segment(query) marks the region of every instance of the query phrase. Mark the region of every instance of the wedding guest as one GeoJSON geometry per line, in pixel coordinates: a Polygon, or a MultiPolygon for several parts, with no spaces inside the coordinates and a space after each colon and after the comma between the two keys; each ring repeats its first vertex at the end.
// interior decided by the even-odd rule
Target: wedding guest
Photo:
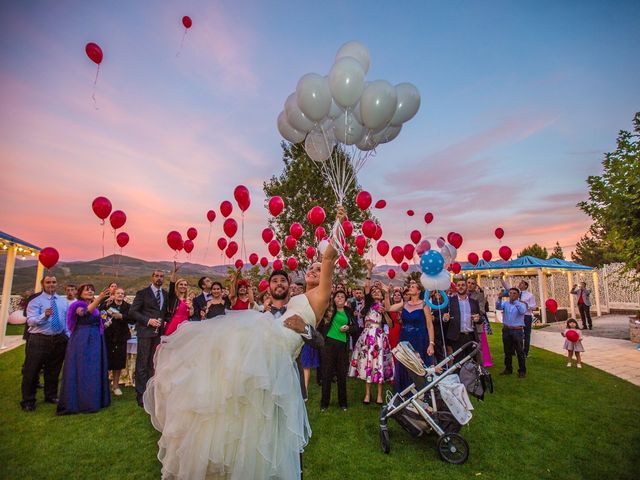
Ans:
{"type": "Polygon", "coordinates": [[[241,270],[232,274],[229,292],[229,299],[232,310],[242,310],[253,309],[254,303],[253,292],[247,280],[240,278],[241,274],[241,270]]]}
{"type": "MultiPolygon", "coordinates": [[[[449,325],[447,331],[447,349],[449,354],[459,349],[470,341],[479,341],[474,325],[480,321],[480,308],[478,302],[468,296],[467,287],[467,281],[463,278],[457,278],[455,282],[455,287],[456,293],[449,297],[448,313],[444,315],[445,321],[449,321],[449,325]]],[[[469,352],[462,352],[463,355],[469,352]]]]}
{"type": "Polygon", "coordinates": [[[207,303],[212,297],[211,290],[213,283],[210,277],[205,276],[198,279],[198,286],[201,290],[201,294],[195,297],[193,301],[194,312],[193,319],[196,320],[201,320],[206,318],[206,307],[207,303]]]}
{"type": "Polygon", "coordinates": [[[205,318],[210,319],[218,316],[225,315],[226,310],[230,309],[229,299],[223,297],[223,285],[219,282],[216,281],[212,283],[211,290],[211,299],[207,301],[205,318]]]}
{"type": "MultiPolygon", "coordinates": [[[[402,326],[401,321],[401,312],[397,311],[385,312],[390,318],[389,324],[393,326],[389,328],[388,336],[390,347],[393,350],[397,345],[399,341],[402,326]]],[[[399,289],[393,289],[393,292],[391,300],[391,305],[404,302],[403,301],[402,291],[399,289]]]]}
{"type": "Polygon", "coordinates": [[[121,372],[126,366],[127,346],[127,342],[131,337],[129,326],[129,311],[130,305],[125,300],[125,292],[123,288],[118,287],[115,291],[114,296],[114,301],[107,308],[100,307],[101,312],[106,318],[104,325],[104,335],[107,352],[107,365],[112,374],[112,390],[115,396],[122,396],[122,391],[119,387],[119,383],[121,372]]]}
{"type": "MultiPolygon", "coordinates": [[[[487,336],[490,326],[486,313],[488,309],[488,303],[483,290],[478,286],[476,278],[470,277],[466,279],[467,285],[467,289],[469,297],[477,301],[480,309],[480,322],[475,323],[476,334],[480,340],[481,348],[476,357],[477,362],[487,368],[493,365],[490,349],[487,336]]],[[[527,283],[523,281],[522,283],[527,283]]]]}
{"type": "Polygon", "coordinates": [[[69,304],[74,302],[77,300],[76,296],[77,292],[77,288],[76,285],[72,284],[67,284],[65,287],[65,292],[66,298],[69,303],[69,304]]]}
{"type": "MultiPolygon", "coordinates": [[[[435,338],[434,354],[436,359],[436,363],[441,362],[447,355],[447,343],[446,338],[449,325],[448,321],[444,321],[446,310],[441,309],[433,309],[432,314],[435,338]]],[[[430,291],[430,300],[433,305],[441,305],[444,303],[444,299],[439,290],[430,291]]]]}
{"type": "Polygon", "coordinates": [[[591,290],[586,287],[586,282],[581,282],[579,287],[574,284],[570,293],[575,295],[577,301],[579,313],[580,313],[582,324],[582,329],[587,329],[592,330],[593,328],[590,312],[591,301],[590,298],[591,290]]]}
{"type": "Polygon", "coordinates": [[[69,305],[67,316],[67,327],[71,334],[66,352],[59,400],[56,414],[61,415],[80,413],[93,413],[110,405],[110,398],[107,365],[107,356],[104,335],[104,324],[97,306],[110,295],[110,287],[106,288],[96,297],[93,284],[83,284],[78,288],[77,301],[69,305]]]}
{"type": "Polygon", "coordinates": [[[38,385],[40,371],[44,369],[44,394],[45,402],[56,404],[58,400],[58,381],[65,355],[68,339],[68,332],[66,326],[66,318],[69,304],[66,299],[56,293],[57,279],[52,275],[47,275],[40,281],[44,291],[28,301],[26,309],[27,313],[28,337],[23,368],[21,408],[25,411],[34,411],[36,407],[36,393],[38,385]]]}
{"type": "Polygon", "coordinates": [[[165,319],[169,319],[165,329],[164,334],[168,336],[175,332],[180,324],[189,320],[190,317],[194,315],[194,309],[192,301],[189,297],[188,281],[182,278],[176,280],[176,274],[180,267],[174,261],[174,268],[172,272],[165,314],[165,319]]]}
{"type": "Polygon", "coordinates": [[[508,375],[512,374],[512,357],[515,352],[518,362],[518,377],[523,379],[526,375],[526,358],[524,354],[524,315],[527,309],[526,304],[519,300],[520,292],[517,288],[513,287],[509,289],[509,301],[504,301],[499,297],[496,302],[496,310],[503,310],[503,328],[502,332],[503,346],[505,358],[505,368],[501,375],[508,375]]]}
{"type": "MultiPolygon", "coordinates": [[[[517,287],[520,292],[520,296],[519,300],[527,305],[527,311],[524,317],[525,326],[524,331],[524,352],[526,357],[528,357],[530,347],[530,343],[533,320],[533,309],[535,309],[537,305],[535,296],[530,292],[528,291],[529,283],[524,280],[520,280],[517,287]]],[[[504,277],[502,277],[501,282],[504,289],[508,291],[510,287],[506,282],[504,277]]]]}

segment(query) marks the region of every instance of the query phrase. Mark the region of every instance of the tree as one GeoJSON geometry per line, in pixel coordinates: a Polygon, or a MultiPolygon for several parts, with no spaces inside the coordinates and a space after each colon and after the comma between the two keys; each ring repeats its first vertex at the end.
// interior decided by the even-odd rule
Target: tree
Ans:
{"type": "MultiPolygon", "coordinates": [[[[269,221],[283,247],[283,256],[295,256],[299,263],[299,269],[305,269],[310,263],[305,254],[307,246],[316,246],[318,242],[314,236],[316,227],[307,221],[307,213],[314,206],[318,205],[324,208],[327,217],[323,225],[329,236],[334,221],[337,204],[335,195],[328,182],[314,163],[306,154],[303,145],[282,142],[284,169],[280,177],[273,176],[269,181],[264,183],[263,188],[267,198],[278,195],[284,199],[286,207],[282,213],[269,221]],[[284,240],[289,233],[290,224],[299,222],[304,228],[304,232],[295,249],[291,252],[284,247],[284,240]]],[[[371,218],[369,210],[363,211],[358,208],[355,202],[355,198],[360,187],[357,181],[348,189],[344,203],[348,216],[354,227],[354,237],[365,219],[371,218]]],[[[355,247],[351,240],[346,256],[349,262],[349,277],[360,278],[364,277],[364,264],[362,258],[355,252],[355,247]]],[[[334,155],[339,155],[348,170],[352,168],[346,153],[341,150],[335,150],[334,155]]]]}
{"type": "Polygon", "coordinates": [[[625,265],[625,271],[635,270],[640,281],[640,112],[635,114],[633,122],[634,132],[620,131],[617,140],[617,148],[614,152],[606,153],[603,162],[603,174],[599,176],[589,176],[587,180],[589,187],[589,199],[577,205],[594,220],[593,228],[599,235],[604,247],[614,255],[619,255],[625,265]]]}
{"type": "Polygon", "coordinates": [[[543,247],[536,243],[526,247],[518,254],[518,258],[525,256],[530,256],[542,259],[547,259],[548,253],[547,248],[543,247]]]}
{"type": "Polygon", "coordinates": [[[421,282],[421,278],[422,272],[420,271],[413,271],[415,272],[410,272],[405,279],[404,284],[405,288],[409,287],[410,282],[413,281],[417,282],[419,285],[421,282]]]}
{"type": "Polygon", "coordinates": [[[565,260],[565,258],[563,250],[559,243],[560,242],[557,242],[548,258],[557,258],[563,260],[565,260]]]}
{"type": "Polygon", "coordinates": [[[606,264],[619,262],[623,262],[622,256],[613,250],[609,244],[602,238],[603,234],[596,229],[593,224],[588,233],[586,234],[577,242],[575,251],[571,255],[573,261],[587,266],[596,267],[601,267],[606,264]]]}

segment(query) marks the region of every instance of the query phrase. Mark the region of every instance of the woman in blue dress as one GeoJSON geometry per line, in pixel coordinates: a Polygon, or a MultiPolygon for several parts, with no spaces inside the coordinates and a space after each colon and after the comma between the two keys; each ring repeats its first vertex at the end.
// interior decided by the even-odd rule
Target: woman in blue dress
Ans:
{"type": "Polygon", "coordinates": [[[69,307],[67,315],[67,326],[71,334],[67,347],[65,356],[61,390],[57,410],[58,415],[96,412],[110,404],[110,397],[107,364],[106,346],[104,338],[104,327],[98,306],[109,294],[108,287],[94,298],[94,286],[90,284],[83,284],[78,289],[77,296],[78,300],[72,303],[69,307]]]}
{"type": "MultiPolygon", "coordinates": [[[[408,341],[420,356],[427,367],[431,365],[434,352],[434,330],[432,316],[430,309],[420,297],[422,290],[422,285],[411,279],[408,288],[409,300],[389,306],[388,295],[385,299],[387,312],[394,312],[401,311],[400,319],[401,327],[399,342],[408,341]]],[[[394,387],[394,392],[400,392],[412,384],[408,370],[399,362],[395,360],[394,387]]]]}

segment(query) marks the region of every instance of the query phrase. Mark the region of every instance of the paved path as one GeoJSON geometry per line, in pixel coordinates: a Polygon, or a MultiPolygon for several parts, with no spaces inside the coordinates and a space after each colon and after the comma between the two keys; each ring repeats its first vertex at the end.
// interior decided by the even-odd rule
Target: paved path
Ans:
{"type": "Polygon", "coordinates": [[[0,350],[0,354],[7,352],[25,343],[21,335],[7,335],[5,337],[4,344],[5,348],[0,350]]]}

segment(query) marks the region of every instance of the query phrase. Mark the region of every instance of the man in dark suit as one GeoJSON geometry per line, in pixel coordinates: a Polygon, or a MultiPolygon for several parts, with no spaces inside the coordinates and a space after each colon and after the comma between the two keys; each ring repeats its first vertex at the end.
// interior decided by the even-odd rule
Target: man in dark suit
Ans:
{"type": "Polygon", "coordinates": [[[137,349],[135,383],[138,405],[143,406],[142,398],[148,381],[154,374],[153,357],[156,349],[159,344],[164,323],[164,313],[166,309],[168,294],[162,287],[164,280],[164,273],[158,269],[152,273],[150,286],[137,292],[129,311],[129,317],[135,321],[137,336],[137,349]]]}
{"type": "Polygon", "coordinates": [[[448,312],[444,316],[444,320],[449,322],[446,338],[448,344],[447,349],[448,353],[451,353],[470,341],[479,341],[474,325],[481,321],[479,303],[474,299],[468,296],[466,279],[462,278],[456,280],[456,285],[457,293],[449,298],[448,312]]]}
{"type": "Polygon", "coordinates": [[[205,318],[207,303],[212,297],[211,290],[213,283],[210,277],[201,277],[198,282],[198,286],[202,291],[202,293],[193,299],[194,314],[193,319],[202,320],[205,318]]]}

